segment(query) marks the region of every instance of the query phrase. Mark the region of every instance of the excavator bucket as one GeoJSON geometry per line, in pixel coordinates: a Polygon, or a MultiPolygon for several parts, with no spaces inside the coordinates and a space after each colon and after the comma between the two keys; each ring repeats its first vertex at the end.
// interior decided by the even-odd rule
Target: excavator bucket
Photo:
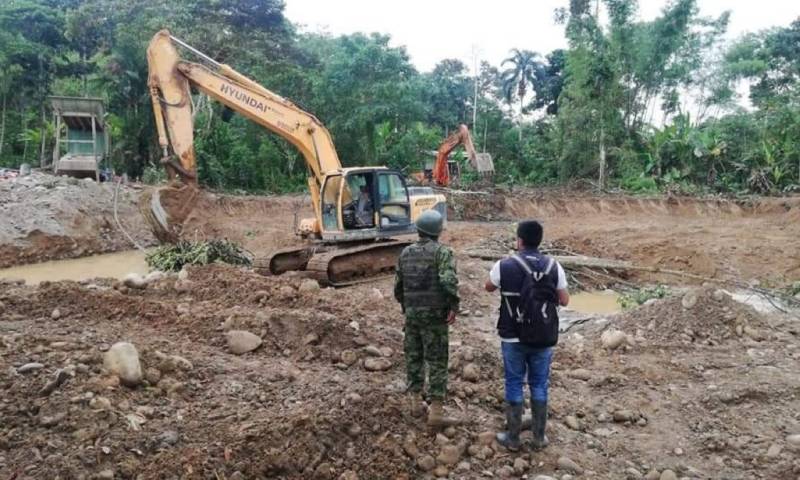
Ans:
{"type": "Polygon", "coordinates": [[[146,191],[140,198],[139,209],[148,222],[155,237],[162,243],[175,243],[180,239],[183,224],[191,213],[198,197],[201,193],[195,185],[177,182],[173,182],[165,187],[157,188],[146,191]]]}

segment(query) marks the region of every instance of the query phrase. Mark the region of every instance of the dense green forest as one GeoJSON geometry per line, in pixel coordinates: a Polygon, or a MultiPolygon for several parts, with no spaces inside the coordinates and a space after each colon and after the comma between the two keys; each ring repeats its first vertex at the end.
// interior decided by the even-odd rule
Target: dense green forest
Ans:
{"type": "MultiPolygon", "coordinates": [[[[384,164],[407,171],[418,170],[448,131],[465,122],[471,127],[477,147],[494,155],[498,183],[544,184],[586,179],[599,187],[646,191],[783,193],[800,186],[800,18],[787,25],[724,42],[729,13],[714,19],[701,15],[694,0],[670,0],[657,19],[640,21],[635,0],[566,0],[553,19],[565,28],[568,49],[535,53],[536,45],[519,45],[501,65],[482,64],[477,80],[460,60],[444,59],[429,73],[416,71],[404,48],[390,46],[390,37],[376,32],[338,36],[304,33],[284,17],[282,0],[188,0],[174,3],[152,0],[4,0],[0,6],[0,166],[36,165],[51,153],[54,129],[47,103],[47,95],[97,96],[106,100],[113,143],[112,162],[115,171],[137,177],[154,176],[159,155],[146,82],[145,45],[161,27],[311,111],[331,129],[341,160],[347,165],[384,164]],[[742,108],[739,90],[751,106],[742,108]],[[471,122],[477,101],[477,122],[471,122]]],[[[305,166],[296,151],[286,142],[203,97],[195,97],[198,165],[201,181],[212,188],[276,192],[303,189],[305,166]]]]}

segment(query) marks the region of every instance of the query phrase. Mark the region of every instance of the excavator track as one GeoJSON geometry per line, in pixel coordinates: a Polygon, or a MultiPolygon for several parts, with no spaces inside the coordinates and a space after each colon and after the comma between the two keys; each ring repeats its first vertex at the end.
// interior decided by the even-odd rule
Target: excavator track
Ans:
{"type": "Polygon", "coordinates": [[[395,269],[400,252],[412,242],[400,240],[393,240],[389,241],[382,241],[350,247],[330,248],[323,252],[316,252],[310,259],[306,267],[309,276],[324,285],[339,287],[372,281],[377,277],[387,276],[395,269]]]}
{"type": "Polygon", "coordinates": [[[305,246],[284,248],[273,252],[265,258],[257,260],[254,265],[256,269],[260,273],[267,275],[279,275],[291,271],[299,271],[306,270],[307,265],[312,256],[319,252],[324,251],[327,247],[320,245],[307,245],[305,246]]]}

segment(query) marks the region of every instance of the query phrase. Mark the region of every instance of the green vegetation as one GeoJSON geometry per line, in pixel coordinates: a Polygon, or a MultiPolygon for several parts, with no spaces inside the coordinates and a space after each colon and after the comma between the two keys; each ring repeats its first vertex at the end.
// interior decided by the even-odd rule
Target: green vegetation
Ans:
{"type": "MultiPolygon", "coordinates": [[[[621,188],[634,192],[732,192],[779,194],[796,190],[800,184],[800,21],[724,43],[729,14],[710,19],[699,14],[695,0],[670,0],[657,18],[644,22],[637,17],[637,0],[567,0],[555,15],[568,37],[567,49],[537,53],[518,46],[500,66],[481,63],[476,100],[470,70],[459,60],[443,59],[429,74],[415,70],[404,48],[390,46],[390,37],[378,33],[337,36],[301,33],[284,17],[282,0],[188,0],[183,2],[102,0],[8,0],[0,3],[0,166],[36,165],[51,155],[53,128],[46,100],[49,94],[97,96],[106,99],[113,142],[112,165],[116,172],[155,182],[159,155],[147,89],[145,47],[155,31],[168,27],[175,35],[311,111],[329,127],[344,165],[388,165],[408,172],[419,170],[445,135],[460,123],[469,124],[477,147],[494,155],[498,183],[545,184],[587,178],[602,188],[621,188]],[[746,81],[751,108],[741,108],[737,93],[746,81]],[[472,126],[472,110],[477,100],[477,123],[472,126]]],[[[306,167],[293,146],[206,98],[196,94],[196,148],[200,180],[210,188],[280,192],[303,190],[306,167]]]]}
{"type": "Polygon", "coordinates": [[[234,265],[252,265],[252,255],[237,244],[226,240],[213,240],[211,241],[181,241],[175,244],[167,244],[154,249],[146,255],[146,262],[151,269],[166,272],[181,270],[186,265],[205,265],[217,262],[226,263],[234,265]]]}
{"type": "Polygon", "coordinates": [[[647,302],[648,300],[665,298],[670,293],[667,287],[663,285],[658,285],[653,287],[646,287],[628,292],[620,296],[617,300],[618,304],[625,310],[637,307],[647,302]]]}

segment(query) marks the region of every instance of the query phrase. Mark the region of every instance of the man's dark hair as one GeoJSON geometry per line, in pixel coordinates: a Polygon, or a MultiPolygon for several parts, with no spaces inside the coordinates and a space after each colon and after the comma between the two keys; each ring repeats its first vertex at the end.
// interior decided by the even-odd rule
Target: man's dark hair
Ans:
{"type": "Polygon", "coordinates": [[[517,229],[517,237],[521,239],[523,244],[526,248],[537,249],[541,243],[543,236],[543,227],[538,221],[532,220],[527,220],[525,221],[519,222],[517,229]]]}

